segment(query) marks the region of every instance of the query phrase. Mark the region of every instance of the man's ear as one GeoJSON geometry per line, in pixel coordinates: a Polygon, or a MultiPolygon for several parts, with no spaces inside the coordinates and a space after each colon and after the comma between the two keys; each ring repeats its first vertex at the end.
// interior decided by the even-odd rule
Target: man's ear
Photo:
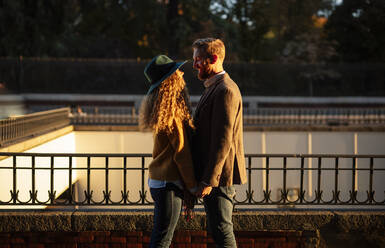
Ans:
{"type": "Polygon", "coordinates": [[[211,55],[210,62],[210,64],[215,64],[218,58],[218,56],[214,54],[215,55],[211,55]]]}

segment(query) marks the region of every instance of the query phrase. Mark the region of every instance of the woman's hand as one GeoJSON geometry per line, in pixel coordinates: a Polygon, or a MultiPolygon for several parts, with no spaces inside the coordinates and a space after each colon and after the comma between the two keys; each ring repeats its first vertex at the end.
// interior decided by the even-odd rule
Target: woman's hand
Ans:
{"type": "Polygon", "coordinates": [[[184,216],[187,222],[193,219],[194,215],[193,209],[197,200],[196,196],[191,193],[187,190],[184,190],[184,216]]]}

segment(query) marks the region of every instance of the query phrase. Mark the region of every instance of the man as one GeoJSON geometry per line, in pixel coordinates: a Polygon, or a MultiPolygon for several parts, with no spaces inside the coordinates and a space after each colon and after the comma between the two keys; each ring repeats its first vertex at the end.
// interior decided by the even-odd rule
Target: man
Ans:
{"type": "Polygon", "coordinates": [[[243,134],[242,98],[238,87],[223,69],[223,63],[225,55],[225,47],[221,39],[207,38],[196,40],[193,44],[193,66],[198,72],[198,78],[204,82],[205,90],[201,97],[196,109],[194,117],[195,133],[193,137],[193,147],[194,165],[196,169],[196,175],[199,182],[197,197],[203,197],[209,228],[218,247],[236,247],[232,221],[233,199],[235,193],[234,184],[246,184],[246,173],[244,157],[243,134]]]}

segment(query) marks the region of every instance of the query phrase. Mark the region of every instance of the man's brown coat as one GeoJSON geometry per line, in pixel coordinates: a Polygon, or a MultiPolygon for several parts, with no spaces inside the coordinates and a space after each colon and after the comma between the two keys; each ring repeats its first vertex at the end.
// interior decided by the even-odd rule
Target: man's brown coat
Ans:
{"type": "Polygon", "coordinates": [[[195,133],[193,137],[193,147],[194,165],[196,169],[198,180],[202,181],[214,187],[223,186],[229,186],[235,184],[243,184],[247,182],[245,165],[243,139],[243,113],[242,98],[238,87],[226,72],[225,74],[216,76],[215,81],[205,90],[197,106],[194,117],[194,123],[196,127],[195,133]]]}

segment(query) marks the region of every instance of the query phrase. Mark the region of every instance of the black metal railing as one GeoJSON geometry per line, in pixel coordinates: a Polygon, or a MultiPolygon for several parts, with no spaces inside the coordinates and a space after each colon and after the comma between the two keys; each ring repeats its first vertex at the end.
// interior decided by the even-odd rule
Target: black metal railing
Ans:
{"type": "MultiPolygon", "coordinates": [[[[244,108],[244,125],[254,126],[273,125],[290,126],[317,125],[321,126],[338,125],[385,125],[385,108],[244,108]]],[[[84,106],[72,109],[71,122],[77,125],[137,125],[138,121],[138,111],[133,107],[97,107],[84,106]]]]}
{"type": "Polygon", "coordinates": [[[8,145],[12,143],[17,142],[26,138],[37,135],[57,129],[66,126],[70,124],[69,114],[70,108],[62,108],[60,109],[50,110],[41,112],[24,115],[15,117],[11,117],[0,121],[0,147],[8,145]]]}
{"type": "Polygon", "coordinates": [[[139,120],[137,112],[134,107],[99,107],[95,106],[93,107],[87,106],[81,107],[73,108],[70,115],[71,123],[78,125],[138,125],[139,120]]]}
{"type": "Polygon", "coordinates": [[[322,126],[337,125],[385,125],[385,108],[255,108],[257,109],[244,108],[244,125],[284,125],[288,126],[305,125],[318,125],[322,126]]]}
{"type": "MultiPolygon", "coordinates": [[[[148,164],[151,160],[151,154],[56,154],[34,153],[0,153],[0,157],[7,157],[0,161],[0,174],[3,182],[0,193],[0,205],[35,205],[58,206],[68,205],[87,206],[140,206],[153,204],[148,192],[147,183],[148,164]]],[[[283,154],[246,154],[246,166],[248,181],[246,185],[238,186],[234,201],[236,205],[243,206],[276,205],[280,206],[315,205],[385,206],[385,155],[334,155],[321,154],[317,155],[283,154]]]]}
{"type": "MultiPolygon", "coordinates": [[[[39,112],[16,117],[11,117],[0,121],[0,147],[22,140],[27,137],[38,135],[70,124],[79,125],[125,125],[134,126],[138,124],[138,114],[135,107],[94,107],[87,106],[80,108],[63,108],[39,112]]],[[[254,109],[244,108],[244,125],[249,126],[284,126],[288,127],[313,125],[318,126],[343,125],[346,126],[350,125],[357,126],[383,126],[385,123],[385,109],[380,108],[376,109],[296,109],[274,108],[260,108],[254,109]]]]}

